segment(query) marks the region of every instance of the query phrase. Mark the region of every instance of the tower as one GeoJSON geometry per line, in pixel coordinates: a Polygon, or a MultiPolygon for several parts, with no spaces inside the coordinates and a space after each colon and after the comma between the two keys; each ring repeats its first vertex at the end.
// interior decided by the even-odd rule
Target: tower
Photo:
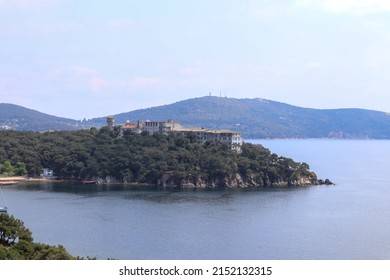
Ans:
{"type": "Polygon", "coordinates": [[[113,131],[114,127],[114,123],[115,121],[113,116],[111,115],[107,117],[107,125],[110,131],[113,131]]]}

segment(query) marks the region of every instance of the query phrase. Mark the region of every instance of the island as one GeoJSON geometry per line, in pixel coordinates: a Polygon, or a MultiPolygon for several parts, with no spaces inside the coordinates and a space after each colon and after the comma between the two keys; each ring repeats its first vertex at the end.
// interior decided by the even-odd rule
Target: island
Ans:
{"type": "Polygon", "coordinates": [[[74,131],[48,131],[43,133],[28,131],[0,131],[0,175],[6,164],[10,170],[10,165],[15,167],[13,171],[18,170],[19,174],[31,178],[54,177],[58,179],[75,180],[86,183],[111,183],[115,182],[128,184],[153,185],[163,188],[205,189],[210,188],[251,188],[296,187],[312,185],[333,184],[329,179],[324,180],[317,178],[316,172],[311,171],[307,163],[297,162],[290,158],[277,155],[262,146],[243,142],[238,150],[220,141],[209,141],[199,142],[194,132],[189,131],[182,133],[151,133],[144,131],[138,133],[131,130],[122,131],[120,126],[106,126],[99,129],[94,128],[74,131]]]}

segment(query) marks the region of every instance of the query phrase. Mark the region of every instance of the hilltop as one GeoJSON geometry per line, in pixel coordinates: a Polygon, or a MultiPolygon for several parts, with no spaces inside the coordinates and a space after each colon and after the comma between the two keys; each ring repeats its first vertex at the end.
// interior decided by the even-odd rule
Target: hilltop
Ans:
{"type": "Polygon", "coordinates": [[[0,130],[6,130],[8,129],[24,131],[34,131],[57,130],[72,130],[76,129],[78,125],[77,121],[71,119],[58,117],[42,113],[38,111],[30,109],[17,105],[4,103],[0,103],[0,130]]]}
{"type": "MultiPolygon", "coordinates": [[[[325,109],[327,110],[304,108],[260,98],[250,99],[241,99],[209,96],[176,102],[172,104],[137,110],[117,114],[113,112],[117,126],[127,121],[150,120],[163,121],[171,118],[186,127],[204,127],[212,129],[228,129],[241,132],[245,138],[336,138],[359,139],[390,139],[390,115],[384,112],[361,109],[325,109]]],[[[35,131],[52,130],[69,130],[81,128],[100,127],[106,125],[106,116],[81,122],[74,120],[51,116],[18,106],[9,104],[0,104],[0,127],[9,127],[16,130],[31,130],[35,131]]]]}
{"type": "MultiPolygon", "coordinates": [[[[259,98],[253,99],[242,99],[207,96],[208,97],[194,98],[167,105],[138,110],[114,115],[117,124],[124,123],[129,120],[133,121],[150,119],[157,120],[173,119],[189,127],[206,127],[212,129],[228,129],[241,132],[245,138],[327,138],[390,139],[390,116],[383,112],[360,109],[331,109],[325,110],[305,108],[259,98]]],[[[100,126],[105,124],[106,118],[98,118],[90,120],[90,125],[100,126]]]]}

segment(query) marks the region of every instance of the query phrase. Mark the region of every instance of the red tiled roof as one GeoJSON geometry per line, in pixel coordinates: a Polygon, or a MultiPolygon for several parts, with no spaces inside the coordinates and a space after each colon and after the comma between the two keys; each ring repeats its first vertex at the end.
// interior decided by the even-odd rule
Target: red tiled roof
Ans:
{"type": "Polygon", "coordinates": [[[137,125],[134,125],[128,124],[120,127],[123,129],[132,129],[137,128],[137,125]]]}

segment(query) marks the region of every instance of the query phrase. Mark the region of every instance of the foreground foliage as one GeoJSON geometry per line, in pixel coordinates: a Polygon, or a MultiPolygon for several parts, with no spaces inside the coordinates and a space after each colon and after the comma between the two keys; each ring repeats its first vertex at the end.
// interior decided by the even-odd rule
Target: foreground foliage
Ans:
{"type": "Polygon", "coordinates": [[[25,227],[23,222],[5,213],[0,213],[0,260],[66,260],[75,259],[66,250],[63,246],[53,246],[41,243],[37,243],[33,242],[31,231],[25,227]]]}
{"type": "Polygon", "coordinates": [[[0,162],[8,161],[14,165],[22,161],[30,177],[40,176],[43,168],[52,168],[56,176],[64,178],[82,179],[101,178],[110,177],[121,182],[135,183],[158,184],[164,177],[169,176],[170,180],[176,184],[191,178],[197,178],[207,182],[222,182],[221,178],[231,177],[235,174],[248,178],[256,178],[257,182],[261,181],[265,185],[271,185],[276,182],[281,181],[292,182],[301,176],[307,176],[311,175],[308,164],[294,162],[292,159],[278,156],[261,146],[244,143],[242,147],[242,153],[238,153],[229,149],[225,144],[207,142],[202,144],[197,142],[194,134],[183,135],[135,134],[127,131],[122,137],[117,126],[112,132],[105,127],[98,130],[94,128],[87,130],[50,132],[43,133],[8,131],[0,131],[0,162]]]}

